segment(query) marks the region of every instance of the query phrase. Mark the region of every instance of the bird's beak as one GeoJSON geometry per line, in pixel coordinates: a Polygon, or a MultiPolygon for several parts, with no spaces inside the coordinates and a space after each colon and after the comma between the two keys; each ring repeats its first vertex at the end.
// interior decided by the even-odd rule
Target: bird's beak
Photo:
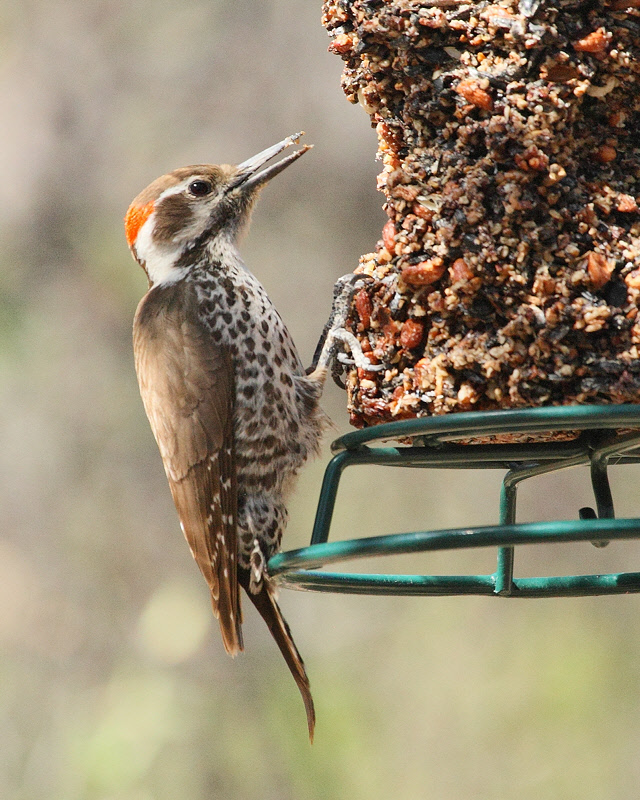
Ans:
{"type": "Polygon", "coordinates": [[[295,161],[313,146],[305,144],[302,148],[263,170],[259,171],[261,167],[286,148],[298,142],[304,131],[290,136],[278,143],[262,151],[256,155],[237,166],[238,172],[227,187],[229,191],[241,186],[243,190],[254,189],[266,183],[295,161]]]}

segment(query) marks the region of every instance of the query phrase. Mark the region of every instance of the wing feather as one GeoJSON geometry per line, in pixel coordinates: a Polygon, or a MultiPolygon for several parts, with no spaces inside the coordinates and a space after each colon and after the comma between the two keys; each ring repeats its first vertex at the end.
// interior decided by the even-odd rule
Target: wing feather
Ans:
{"type": "Polygon", "coordinates": [[[233,368],[230,352],[214,343],[198,317],[195,297],[186,284],[182,283],[150,290],[140,303],[134,322],[134,350],[139,384],[145,410],[160,450],[173,498],[185,536],[195,559],[210,588],[213,610],[219,621],[225,647],[232,656],[242,649],[241,614],[237,573],[237,495],[233,429],[233,368]]]}

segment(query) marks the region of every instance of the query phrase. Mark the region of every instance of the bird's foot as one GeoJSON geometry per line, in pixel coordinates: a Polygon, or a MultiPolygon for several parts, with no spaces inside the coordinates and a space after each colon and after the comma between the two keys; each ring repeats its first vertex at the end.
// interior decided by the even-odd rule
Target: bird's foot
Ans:
{"type": "Polygon", "coordinates": [[[384,369],[384,365],[372,364],[365,355],[356,336],[345,327],[355,294],[373,279],[366,275],[350,273],[338,279],[334,287],[331,316],[326,324],[315,352],[312,366],[307,370],[308,374],[318,369],[325,370],[331,368],[332,377],[339,386],[344,387],[341,376],[346,365],[352,366],[372,372],[384,369]],[[346,344],[351,354],[351,358],[344,352],[338,352],[338,348],[341,343],[346,344]]]}

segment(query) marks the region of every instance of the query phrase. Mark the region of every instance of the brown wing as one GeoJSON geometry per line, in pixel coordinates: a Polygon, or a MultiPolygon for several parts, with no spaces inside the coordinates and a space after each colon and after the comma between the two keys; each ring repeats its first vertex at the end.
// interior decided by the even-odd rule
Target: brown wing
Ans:
{"type": "Polygon", "coordinates": [[[237,536],[236,532],[237,500],[233,438],[233,369],[228,351],[214,344],[197,317],[195,299],[188,285],[181,283],[151,290],[141,301],[134,322],[134,351],[139,384],[144,406],[161,454],[182,529],[196,561],[210,588],[214,613],[219,620],[225,648],[232,656],[242,649],[241,614],[237,576],[237,536]]]}

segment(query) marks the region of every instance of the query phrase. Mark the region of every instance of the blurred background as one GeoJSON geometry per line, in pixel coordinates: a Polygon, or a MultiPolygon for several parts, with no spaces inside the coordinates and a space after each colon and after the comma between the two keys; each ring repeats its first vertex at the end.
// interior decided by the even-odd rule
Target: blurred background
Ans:
{"type": "MultiPolygon", "coordinates": [[[[388,599],[282,592],[281,601],[312,680],[318,715],[316,743],[309,747],[301,699],[264,625],[246,608],[245,653],[233,661],[225,655],[203,582],[180,532],[161,464],[138,394],[131,352],[131,321],[147,283],[123,242],[122,218],[131,199],[157,175],[191,162],[238,162],[301,128],[315,149],[265,190],[243,249],[245,260],[264,283],[308,361],[329,310],[332,284],[374,246],[385,219],[376,189],[375,135],[363,110],[349,105],[340,91],[341,60],[328,54],[319,0],[6,0],[0,7],[0,444],[0,797],[16,800],[199,800],[260,797],[264,800],[475,798],[630,798],[640,782],[640,601],[637,597],[509,602],[488,598],[388,599]]],[[[497,521],[499,474],[426,471],[368,468],[345,473],[333,534],[335,538],[497,521]]],[[[516,558],[518,575],[639,569],[640,547],[614,543],[603,551],[587,545],[528,549],[516,558]]],[[[574,470],[521,488],[520,519],[576,518],[578,507],[592,503],[585,470],[574,470]]],[[[307,544],[328,448],[304,473],[292,507],[286,548],[307,544]]],[[[482,551],[397,560],[392,571],[493,572],[494,553],[482,551]]],[[[614,469],[618,513],[639,515],[638,469],[614,469]]],[[[340,434],[348,430],[345,395],[332,384],[324,402],[340,434]]]]}

